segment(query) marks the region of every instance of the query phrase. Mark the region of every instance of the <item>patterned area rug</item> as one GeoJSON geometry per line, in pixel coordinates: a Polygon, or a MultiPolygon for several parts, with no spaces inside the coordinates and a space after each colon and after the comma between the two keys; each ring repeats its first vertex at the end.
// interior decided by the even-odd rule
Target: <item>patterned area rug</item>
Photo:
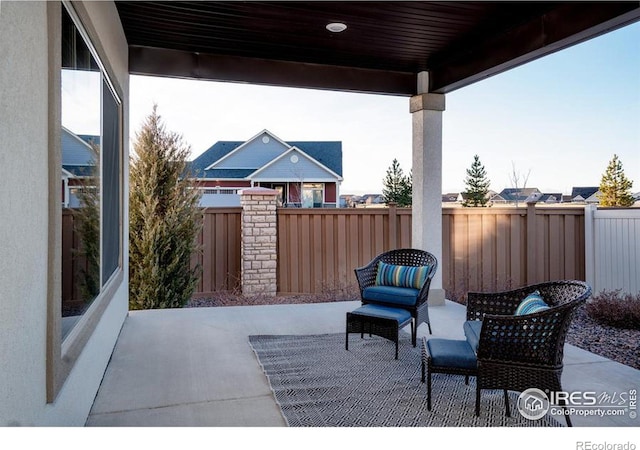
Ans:
{"type": "Polygon", "coordinates": [[[510,392],[512,417],[506,418],[502,391],[482,391],[480,417],[475,417],[475,378],[470,379],[469,385],[465,385],[463,376],[434,374],[432,378],[432,410],[428,412],[426,401],[426,384],[421,383],[420,343],[415,349],[406,333],[401,333],[399,360],[394,359],[395,345],[391,342],[376,336],[361,338],[356,334],[350,334],[349,351],[345,350],[345,334],[333,334],[298,336],[250,336],[249,341],[267,377],[286,422],[293,427],[413,427],[418,426],[447,427],[563,426],[549,415],[537,421],[527,420],[516,409],[517,394],[510,392]]]}

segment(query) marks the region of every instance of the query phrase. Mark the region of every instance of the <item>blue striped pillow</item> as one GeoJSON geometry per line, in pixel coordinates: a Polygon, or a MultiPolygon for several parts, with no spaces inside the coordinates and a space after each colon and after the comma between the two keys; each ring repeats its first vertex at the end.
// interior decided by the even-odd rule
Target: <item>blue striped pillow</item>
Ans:
{"type": "Polygon", "coordinates": [[[425,282],[431,266],[407,266],[388,264],[381,261],[378,264],[378,268],[376,276],[375,284],[380,285],[402,287],[407,287],[417,289],[421,289],[425,282]]]}
{"type": "Polygon", "coordinates": [[[514,314],[516,316],[535,313],[548,309],[550,308],[544,301],[541,296],[537,290],[527,296],[518,306],[514,314]]]}

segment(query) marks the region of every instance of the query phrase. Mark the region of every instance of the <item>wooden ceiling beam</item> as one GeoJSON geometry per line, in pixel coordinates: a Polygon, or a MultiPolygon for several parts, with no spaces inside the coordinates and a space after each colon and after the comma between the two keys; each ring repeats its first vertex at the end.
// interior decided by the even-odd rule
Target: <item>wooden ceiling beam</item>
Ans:
{"type": "Polygon", "coordinates": [[[294,87],[406,96],[414,95],[417,84],[417,75],[413,73],[324,65],[211,54],[137,46],[129,46],[129,73],[139,75],[166,76],[170,77],[200,79],[214,81],[226,81],[266,85],[294,87]]]}

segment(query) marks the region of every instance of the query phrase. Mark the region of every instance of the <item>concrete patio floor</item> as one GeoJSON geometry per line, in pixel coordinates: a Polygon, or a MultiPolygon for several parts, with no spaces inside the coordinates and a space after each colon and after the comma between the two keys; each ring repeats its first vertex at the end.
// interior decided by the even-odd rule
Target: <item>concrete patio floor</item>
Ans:
{"type": "MultiPolygon", "coordinates": [[[[344,332],[346,312],[358,307],[359,301],[298,305],[279,305],[132,311],[126,320],[86,424],[91,427],[281,427],[285,424],[266,379],[248,342],[248,336],[255,334],[310,334],[344,332]]],[[[614,394],[640,388],[640,371],[568,345],[565,350],[565,366],[563,374],[563,386],[566,391],[593,391],[614,394]]],[[[433,337],[463,338],[462,325],[466,309],[461,305],[447,301],[445,306],[430,307],[433,337]]],[[[609,417],[592,417],[571,416],[574,426],[600,427],[605,426],[627,427],[640,425],[640,418],[630,418],[628,413],[623,416],[609,417]]],[[[425,325],[419,327],[419,336],[429,333],[425,325]]]]}

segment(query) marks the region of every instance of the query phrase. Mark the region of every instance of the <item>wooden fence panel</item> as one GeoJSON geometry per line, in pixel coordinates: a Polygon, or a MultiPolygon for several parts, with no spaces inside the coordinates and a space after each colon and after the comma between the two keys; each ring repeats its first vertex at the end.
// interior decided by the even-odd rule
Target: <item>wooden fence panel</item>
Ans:
{"type": "Polygon", "coordinates": [[[240,251],[241,221],[241,208],[205,208],[203,212],[203,223],[202,230],[197,239],[201,249],[192,258],[192,268],[198,263],[201,267],[201,276],[194,296],[205,296],[210,293],[221,290],[233,290],[239,288],[241,271],[240,251]]]}
{"type": "MultiPolygon", "coordinates": [[[[505,289],[553,279],[585,279],[585,220],[583,207],[537,207],[524,208],[444,208],[442,217],[443,235],[442,260],[440,264],[444,287],[449,297],[462,295],[470,290],[488,291],[505,289]]],[[[308,209],[282,208],[277,210],[278,244],[278,292],[283,293],[317,293],[327,289],[342,288],[355,285],[354,269],[367,263],[375,256],[390,249],[411,247],[411,208],[391,208],[362,209],[308,209]]],[[[241,208],[208,208],[203,211],[203,230],[197,240],[201,248],[192,258],[192,265],[202,265],[202,275],[194,295],[200,296],[219,290],[233,290],[239,287],[241,268],[241,208]]],[[[612,272],[610,283],[625,283],[629,280],[637,282],[637,262],[640,226],[637,221],[612,226],[603,224],[621,245],[609,251],[602,246],[598,270],[603,270],[612,260],[612,251],[623,256],[629,254],[629,270],[612,272]]],[[[72,249],[77,238],[74,234],[71,211],[63,212],[63,300],[75,298],[73,278],[81,261],[73,257],[72,249]]]]}
{"type": "Polygon", "coordinates": [[[400,243],[409,247],[411,233],[410,210],[393,208],[349,209],[293,209],[283,208],[278,210],[278,292],[283,293],[318,293],[328,289],[342,288],[355,285],[354,269],[367,263],[378,254],[391,249],[391,243],[400,243]]]}

